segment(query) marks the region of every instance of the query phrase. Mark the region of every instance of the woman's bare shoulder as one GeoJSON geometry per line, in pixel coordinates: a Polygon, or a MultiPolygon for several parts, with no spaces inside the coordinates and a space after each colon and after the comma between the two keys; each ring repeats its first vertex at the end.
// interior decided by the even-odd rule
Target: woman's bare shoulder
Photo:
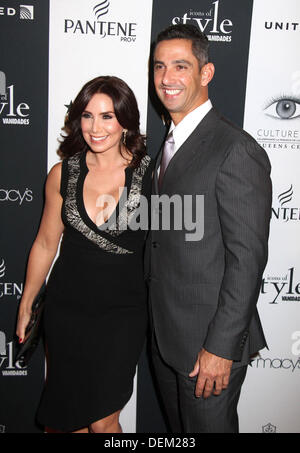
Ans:
{"type": "Polygon", "coordinates": [[[62,162],[58,162],[52,167],[48,174],[47,178],[46,187],[53,188],[59,190],[61,182],[61,176],[62,166],[62,162]]]}

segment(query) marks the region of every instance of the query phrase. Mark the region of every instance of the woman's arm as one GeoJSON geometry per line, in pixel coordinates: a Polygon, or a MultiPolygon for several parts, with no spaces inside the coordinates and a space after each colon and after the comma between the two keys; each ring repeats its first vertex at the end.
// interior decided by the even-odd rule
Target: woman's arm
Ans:
{"type": "Polygon", "coordinates": [[[21,344],[25,336],[25,330],[30,318],[33,300],[38,293],[46,278],[56,254],[59,243],[64,227],[61,217],[62,198],[60,194],[61,170],[62,164],[58,162],[51,170],[47,178],[45,193],[46,197],[44,210],[39,230],[30,252],[26,275],[25,285],[20,304],[18,318],[16,333],[21,344]]]}

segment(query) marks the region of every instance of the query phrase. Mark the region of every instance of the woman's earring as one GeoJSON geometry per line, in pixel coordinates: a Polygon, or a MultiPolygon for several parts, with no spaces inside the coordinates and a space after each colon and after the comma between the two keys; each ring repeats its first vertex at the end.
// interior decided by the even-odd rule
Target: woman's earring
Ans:
{"type": "Polygon", "coordinates": [[[128,130],[126,129],[124,129],[123,132],[123,139],[122,140],[125,147],[126,145],[126,139],[128,130]]]}

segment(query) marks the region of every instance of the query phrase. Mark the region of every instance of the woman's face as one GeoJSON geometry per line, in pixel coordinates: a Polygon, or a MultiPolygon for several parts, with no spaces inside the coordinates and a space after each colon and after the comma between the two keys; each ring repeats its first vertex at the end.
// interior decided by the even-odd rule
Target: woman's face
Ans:
{"type": "Polygon", "coordinates": [[[81,128],[84,139],[92,151],[96,153],[103,153],[112,149],[119,150],[120,142],[123,130],[123,128],[119,123],[115,115],[112,99],[108,95],[100,93],[96,93],[91,99],[82,113],[81,118],[81,128]]]}

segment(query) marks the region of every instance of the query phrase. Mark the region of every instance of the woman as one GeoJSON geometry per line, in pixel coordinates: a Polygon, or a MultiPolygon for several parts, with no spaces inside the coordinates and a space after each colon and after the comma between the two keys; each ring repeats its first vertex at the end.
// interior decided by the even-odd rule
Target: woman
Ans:
{"type": "Polygon", "coordinates": [[[46,200],[41,225],[30,254],[25,285],[19,312],[17,334],[21,343],[30,317],[32,301],[45,279],[55,256],[60,239],[63,234],[59,258],[55,263],[48,281],[44,316],[45,338],[47,350],[47,381],[38,412],[38,422],[52,429],[67,432],[121,432],[119,421],[120,411],[131,396],[136,365],[144,342],[147,321],[146,294],[143,273],[143,254],[145,231],[130,229],[124,220],[132,220],[139,204],[140,195],[150,197],[151,187],[152,160],[146,155],[144,139],[139,132],[139,112],[133,92],[121,79],[106,76],[94,79],[83,87],[71,107],[64,129],[67,134],[60,146],[59,153],[63,160],[52,168],[46,181],[46,200]]]}

